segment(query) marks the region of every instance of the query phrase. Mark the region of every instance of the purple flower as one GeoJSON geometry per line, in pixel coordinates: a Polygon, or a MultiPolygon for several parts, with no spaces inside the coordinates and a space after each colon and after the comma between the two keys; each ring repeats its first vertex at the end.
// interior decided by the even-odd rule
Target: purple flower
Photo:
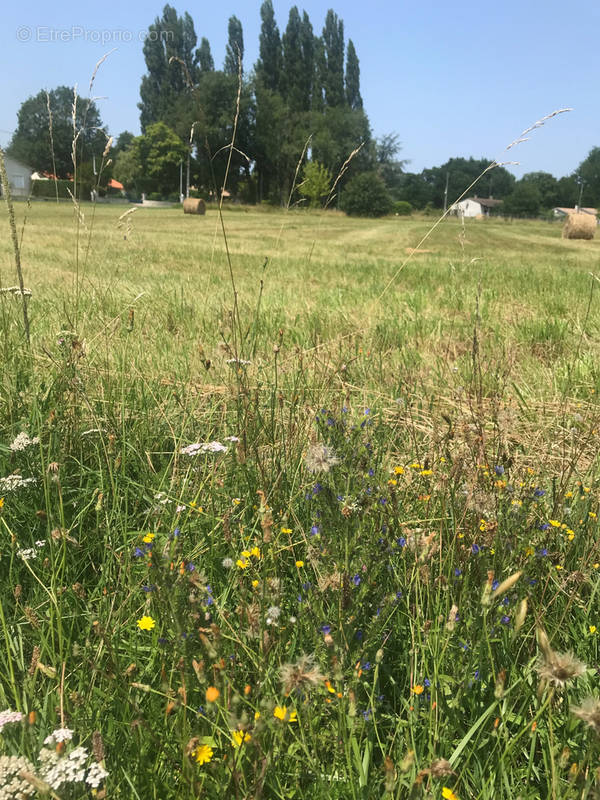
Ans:
{"type": "Polygon", "coordinates": [[[537,497],[542,497],[546,494],[545,490],[539,489],[541,488],[536,488],[534,492],[534,496],[537,497]]]}
{"type": "Polygon", "coordinates": [[[475,543],[473,543],[472,548],[471,547],[473,555],[474,554],[478,554],[480,551],[480,547],[475,543]]]}
{"type": "Polygon", "coordinates": [[[501,465],[496,465],[494,468],[494,472],[495,472],[497,476],[501,476],[504,474],[505,470],[503,466],[501,465]]]}
{"type": "Polygon", "coordinates": [[[321,627],[320,629],[322,633],[326,635],[331,633],[331,625],[324,623],[321,627]]]}
{"type": "Polygon", "coordinates": [[[499,584],[499,582],[496,578],[492,583],[492,590],[494,591],[498,588],[499,584]]]}
{"type": "Polygon", "coordinates": [[[315,536],[315,535],[319,534],[320,531],[319,526],[315,525],[314,524],[311,528],[311,536],[315,536]]]}
{"type": "Polygon", "coordinates": [[[352,583],[353,582],[355,586],[359,586],[361,579],[359,575],[357,574],[355,574],[352,579],[352,583]]]}
{"type": "Polygon", "coordinates": [[[186,567],[186,568],[189,572],[193,572],[195,569],[195,565],[191,562],[189,562],[186,567]]]}
{"type": "Polygon", "coordinates": [[[135,558],[139,558],[143,556],[144,555],[144,551],[139,547],[136,547],[134,551],[133,555],[135,558]]]}
{"type": "Polygon", "coordinates": [[[509,624],[510,620],[510,616],[506,615],[503,615],[501,619],[501,623],[506,625],[509,624]]]}
{"type": "Polygon", "coordinates": [[[547,531],[550,527],[551,526],[547,523],[543,523],[539,525],[539,529],[543,531],[547,531]]]}
{"type": "Polygon", "coordinates": [[[462,570],[458,569],[460,568],[455,568],[454,570],[454,574],[456,577],[460,577],[462,573],[462,570]]]}
{"type": "Polygon", "coordinates": [[[401,537],[396,540],[396,545],[397,543],[398,547],[402,548],[406,546],[406,539],[403,537],[401,537]]]}

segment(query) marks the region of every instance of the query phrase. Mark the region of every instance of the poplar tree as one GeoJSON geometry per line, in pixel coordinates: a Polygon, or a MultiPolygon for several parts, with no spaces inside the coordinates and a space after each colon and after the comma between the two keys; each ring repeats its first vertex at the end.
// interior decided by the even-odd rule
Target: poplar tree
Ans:
{"type": "Polygon", "coordinates": [[[346,94],[346,102],[351,109],[355,110],[363,108],[363,103],[360,91],[360,75],[359,62],[354,45],[351,39],[348,42],[346,64],[345,82],[346,94]]]}
{"type": "Polygon", "coordinates": [[[143,76],[140,89],[140,120],[142,131],[149,125],[155,122],[169,119],[173,107],[181,96],[189,89],[186,69],[193,83],[197,76],[197,62],[194,50],[197,40],[192,17],[186,12],[182,17],[178,17],[176,10],[169,5],[165,5],[162,16],[149,26],[149,32],[144,42],[143,51],[147,69],[147,74],[143,76]],[[185,71],[180,63],[170,61],[174,57],[185,64],[185,71]]]}
{"type": "Polygon", "coordinates": [[[199,48],[196,54],[199,68],[202,73],[214,71],[214,61],[212,55],[209,41],[204,37],[203,37],[199,48]]]}
{"type": "Polygon", "coordinates": [[[280,34],[275,18],[272,0],[264,0],[260,9],[262,23],[259,39],[259,59],[256,65],[256,74],[257,78],[264,88],[275,92],[279,89],[282,64],[282,48],[280,34]]]}
{"type": "Polygon", "coordinates": [[[226,47],[226,53],[224,65],[224,72],[227,74],[238,75],[240,62],[243,63],[244,47],[242,25],[239,19],[234,15],[229,18],[228,25],[228,43],[226,47]]]}
{"type": "Polygon", "coordinates": [[[344,87],[344,37],[343,22],[331,8],[327,13],[322,35],[325,57],[324,91],[326,104],[329,108],[343,105],[345,100],[344,87]]]}

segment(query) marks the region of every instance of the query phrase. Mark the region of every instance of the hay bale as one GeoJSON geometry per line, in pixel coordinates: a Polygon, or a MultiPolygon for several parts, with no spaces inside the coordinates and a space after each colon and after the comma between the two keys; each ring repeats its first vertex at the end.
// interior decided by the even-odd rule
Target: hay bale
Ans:
{"type": "Polygon", "coordinates": [[[563,228],[562,237],[568,239],[584,239],[589,240],[593,239],[597,226],[596,216],[592,214],[582,213],[569,213],[563,228]]]}
{"type": "Polygon", "coordinates": [[[204,201],[205,200],[193,198],[186,198],[183,202],[183,208],[184,214],[189,214],[204,215],[206,212],[206,207],[204,201]]]}

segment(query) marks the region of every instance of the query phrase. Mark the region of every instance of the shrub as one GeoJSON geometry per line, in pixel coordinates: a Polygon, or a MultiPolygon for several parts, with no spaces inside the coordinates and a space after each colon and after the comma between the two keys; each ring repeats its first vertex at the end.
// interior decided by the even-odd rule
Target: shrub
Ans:
{"type": "Polygon", "coordinates": [[[401,216],[410,215],[413,209],[412,205],[408,201],[400,200],[394,202],[393,207],[393,212],[397,215],[401,216]]]}
{"type": "Polygon", "coordinates": [[[349,215],[373,217],[380,217],[390,213],[393,207],[393,203],[386,186],[381,177],[373,172],[366,172],[355,177],[350,181],[342,194],[341,208],[349,215]]]}

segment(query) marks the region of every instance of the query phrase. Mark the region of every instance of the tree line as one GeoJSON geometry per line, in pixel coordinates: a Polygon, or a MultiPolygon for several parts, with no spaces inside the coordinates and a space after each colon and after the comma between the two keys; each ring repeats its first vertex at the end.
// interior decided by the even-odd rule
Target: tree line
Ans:
{"type": "Polygon", "coordinates": [[[485,171],[470,193],[503,200],[502,213],[530,217],[557,205],[600,205],[600,148],[594,148],[571,176],[557,179],[547,172],[530,173],[518,181],[502,166],[486,172],[488,159],[453,158],[442,165],[413,173],[406,170],[396,132],[374,139],[361,95],[359,58],[352,40],[345,41],[343,20],[330,8],[320,33],[316,33],[307,12],[291,7],[285,29],[279,30],[271,0],[265,0],[260,7],[259,59],[248,73],[244,67],[244,38],[241,20],[231,15],[222,67],[217,69],[209,40],[198,39],[192,18],[187,12],[180,16],[169,4],[150,26],[143,47],[146,70],[140,85],[140,136],[124,131],[107,147],[108,137],[94,101],[78,97],[74,116],[72,89],[63,87],[31,97],[22,104],[8,153],[38,170],[65,178],[74,174],[72,142],[75,134],[81,197],[96,183],[102,192],[112,176],[124,184],[131,196],[178,197],[181,182],[202,197],[216,197],[227,176],[227,190],[241,201],[279,204],[300,201],[316,206],[335,203],[354,213],[384,214],[396,208],[439,209],[450,204],[485,171]]]}

